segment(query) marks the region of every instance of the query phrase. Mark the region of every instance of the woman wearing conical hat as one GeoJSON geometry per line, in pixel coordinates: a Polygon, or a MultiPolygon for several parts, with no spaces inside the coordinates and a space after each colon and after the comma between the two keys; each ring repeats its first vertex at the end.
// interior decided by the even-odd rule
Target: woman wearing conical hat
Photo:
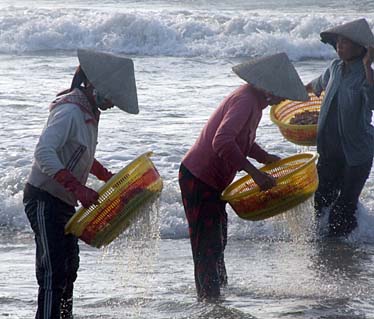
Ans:
{"type": "Polygon", "coordinates": [[[326,211],[323,207],[330,207],[329,222],[329,235],[334,236],[344,236],[349,234],[357,225],[355,213],[360,194],[369,175],[372,165],[374,150],[374,129],[371,124],[372,114],[374,107],[374,88],[373,71],[371,67],[374,56],[374,36],[366,20],[360,19],[330,29],[321,33],[321,40],[331,45],[335,48],[339,58],[333,60],[325,72],[319,77],[307,85],[307,90],[318,95],[324,90],[325,94],[321,107],[318,124],[317,149],[320,155],[318,163],[319,186],[315,195],[315,205],[318,219],[326,211]]]}
{"type": "Polygon", "coordinates": [[[138,113],[138,106],[133,64],[132,60],[111,54],[86,50],[78,50],[79,66],[76,72],[70,89],[59,95],[57,99],[51,103],[49,117],[35,149],[33,165],[24,192],[25,211],[35,235],[36,247],[36,272],[39,288],[36,318],[50,319],[55,318],[72,318],[72,305],[73,287],[79,265],[79,250],[76,236],[64,234],[64,226],[73,214],[78,201],[86,208],[97,201],[99,196],[97,192],[85,186],[89,173],[106,182],[114,175],[104,167],[94,156],[96,150],[100,112],[115,106],[129,113],[138,113]]]}
{"type": "Polygon", "coordinates": [[[241,86],[225,98],[207,122],[197,140],[184,157],[181,164],[179,174],[179,180],[184,208],[188,222],[194,265],[195,282],[199,300],[210,299],[217,299],[220,295],[220,286],[225,285],[227,280],[223,254],[227,239],[227,215],[225,209],[226,203],[220,200],[220,194],[232,181],[238,171],[245,171],[250,175],[263,191],[276,185],[274,178],[256,168],[247,157],[253,158],[261,163],[269,163],[279,160],[278,156],[269,154],[255,142],[257,128],[261,119],[263,109],[269,105],[278,103],[284,99],[301,100],[308,100],[308,95],[296,71],[285,53],[270,56],[254,59],[234,67],[233,71],[248,83],[241,86]]]}

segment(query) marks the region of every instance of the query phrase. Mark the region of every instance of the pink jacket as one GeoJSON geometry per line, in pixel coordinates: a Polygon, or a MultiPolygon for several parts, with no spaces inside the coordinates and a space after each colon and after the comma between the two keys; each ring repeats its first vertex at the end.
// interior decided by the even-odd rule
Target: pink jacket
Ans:
{"type": "Polygon", "coordinates": [[[256,131],[262,116],[262,110],[268,105],[264,96],[246,83],[237,89],[227,97],[223,101],[209,119],[195,143],[183,158],[182,162],[191,173],[197,178],[219,191],[224,190],[232,181],[238,171],[242,170],[248,156],[253,158],[262,163],[264,162],[268,153],[255,143],[256,131]]]}

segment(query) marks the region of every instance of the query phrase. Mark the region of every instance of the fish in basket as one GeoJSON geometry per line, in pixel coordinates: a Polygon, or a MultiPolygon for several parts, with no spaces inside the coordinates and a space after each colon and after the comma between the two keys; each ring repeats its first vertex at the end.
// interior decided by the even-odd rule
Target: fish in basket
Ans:
{"type": "Polygon", "coordinates": [[[239,217],[248,220],[256,221],[272,217],[288,210],[296,206],[306,200],[313,195],[318,186],[318,178],[316,166],[316,161],[318,157],[317,153],[306,152],[294,155],[264,166],[260,170],[265,172],[276,178],[277,182],[276,186],[266,191],[261,191],[249,175],[243,177],[234,182],[225,189],[222,194],[221,199],[227,201],[239,217]]]}
{"type": "Polygon", "coordinates": [[[133,218],[148,204],[160,194],[163,187],[163,182],[156,168],[150,158],[153,152],[148,152],[138,157],[115,175],[104,185],[98,191],[99,194],[98,205],[91,205],[88,209],[80,208],[72,217],[65,226],[65,233],[75,235],[88,244],[98,248],[107,245],[131,225],[133,218]]]}
{"type": "Polygon", "coordinates": [[[277,125],[284,138],[293,143],[299,145],[308,146],[312,146],[316,145],[317,131],[317,124],[320,108],[324,94],[322,94],[318,97],[313,94],[309,94],[310,100],[306,101],[296,101],[286,100],[276,105],[273,105],[270,110],[270,117],[273,123],[277,125]]]}

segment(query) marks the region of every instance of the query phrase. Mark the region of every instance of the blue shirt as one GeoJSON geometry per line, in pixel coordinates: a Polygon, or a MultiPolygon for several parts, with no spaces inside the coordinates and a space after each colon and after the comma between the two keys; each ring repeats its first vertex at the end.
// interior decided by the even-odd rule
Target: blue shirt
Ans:
{"type": "Polygon", "coordinates": [[[327,116],[326,121],[324,128],[325,128],[324,132],[321,132],[320,136],[324,136],[322,140],[321,138],[318,144],[319,153],[328,158],[332,160],[345,161],[344,151],[343,151],[340,134],[339,133],[337,117],[336,118],[338,103],[336,94],[330,106],[329,113],[327,116]]]}
{"type": "Polygon", "coordinates": [[[328,136],[336,136],[337,140],[336,143],[341,145],[345,159],[349,166],[355,166],[360,165],[370,160],[374,155],[374,128],[371,124],[372,116],[372,112],[374,108],[374,85],[370,85],[367,81],[363,61],[359,59],[345,66],[342,60],[337,59],[332,61],[330,65],[324,73],[319,77],[312,81],[313,91],[319,95],[325,89],[325,96],[322,103],[318,121],[317,138],[317,150],[321,156],[327,156],[325,144],[328,136]],[[335,101],[337,107],[331,107],[335,101]],[[339,134],[335,134],[336,126],[339,134]]]}

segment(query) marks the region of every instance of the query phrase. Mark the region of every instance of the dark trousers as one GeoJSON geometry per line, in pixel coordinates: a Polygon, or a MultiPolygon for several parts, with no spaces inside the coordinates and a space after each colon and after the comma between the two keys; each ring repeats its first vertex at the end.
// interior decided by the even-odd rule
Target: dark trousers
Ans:
{"type": "Polygon", "coordinates": [[[329,234],[332,236],[344,236],[349,234],[352,230],[356,228],[357,224],[355,213],[360,194],[370,173],[372,165],[372,160],[358,166],[349,166],[343,159],[325,158],[321,157],[318,162],[317,167],[319,179],[319,185],[315,195],[315,206],[317,217],[321,216],[323,207],[330,207],[329,224],[329,234]]]}
{"type": "Polygon", "coordinates": [[[38,298],[38,307],[35,319],[55,319],[72,318],[72,308],[73,286],[76,279],[79,265],[79,249],[77,239],[75,236],[64,234],[64,227],[68,220],[75,212],[75,208],[54,197],[46,192],[27,184],[24,191],[24,199],[25,211],[35,235],[36,249],[36,276],[39,287],[38,298]]]}
{"type": "Polygon", "coordinates": [[[220,193],[208,185],[196,178],[182,165],[179,172],[179,181],[183,203],[189,227],[189,232],[192,250],[194,265],[194,271],[196,288],[199,299],[217,299],[220,295],[220,287],[227,284],[227,277],[224,259],[224,251],[227,241],[227,214],[225,210],[225,202],[220,200],[220,193]]]}

